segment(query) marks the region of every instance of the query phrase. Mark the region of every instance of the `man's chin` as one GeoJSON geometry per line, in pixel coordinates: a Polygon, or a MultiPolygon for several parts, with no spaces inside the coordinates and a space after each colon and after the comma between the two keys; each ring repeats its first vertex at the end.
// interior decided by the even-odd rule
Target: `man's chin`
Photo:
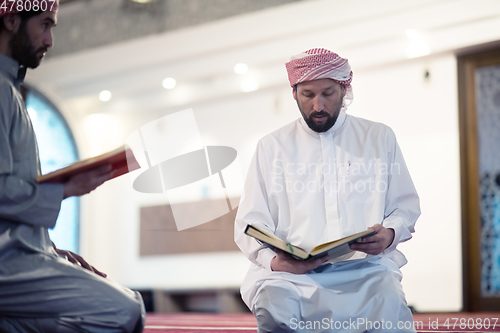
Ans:
{"type": "Polygon", "coordinates": [[[320,133],[328,131],[334,124],[335,123],[331,123],[330,119],[328,119],[324,121],[317,122],[313,119],[309,119],[307,122],[307,124],[311,130],[320,133]]]}
{"type": "Polygon", "coordinates": [[[310,129],[316,132],[320,133],[325,132],[330,129],[333,125],[331,126],[326,125],[328,124],[323,124],[319,125],[315,123],[309,123],[308,125],[310,129]]]}
{"type": "Polygon", "coordinates": [[[313,119],[312,122],[316,127],[322,127],[327,125],[328,121],[327,119],[319,121],[313,119]]]}
{"type": "Polygon", "coordinates": [[[28,68],[33,69],[37,68],[40,64],[41,63],[41,59],[40,59],[36,61],[33,60],[28,62],[22,63],[24,67],[28,68]]]}

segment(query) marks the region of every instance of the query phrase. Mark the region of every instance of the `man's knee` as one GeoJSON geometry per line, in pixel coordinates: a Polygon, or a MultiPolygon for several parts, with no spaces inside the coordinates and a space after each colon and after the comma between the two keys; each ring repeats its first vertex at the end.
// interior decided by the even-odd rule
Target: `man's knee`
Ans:
{"type": "Polygon", "coordinates": [[[255,316],[257,320],[258,328],[258,333],[284,333],[295,332],[289,325],[294,321],[292,320],[288,323],[284,322],[272,314],[266,309],[262,308],[258,308],[255,312],[255,316]]]}
{"type": "MultiPolygon", "coordinates": [[[[386,326],[390,326],[395,329],[399,326],[404,327],[413,323],[413,318],[411,312],[407,306],[406,300],[400,283],[389,271],[387,274],[383,274],[377,284],[377,288],[375,289],[375,293],[372,298],[373,302],[372,321],[380,322],[384,321],[386,326]]],[[[409,329],[399,329],[398,332],[415,332],[413,327],[409,329]]],[[[378,332],[379,330],[373,330],[378,332]]]]}
{"type": "Polygon", "coordinates": [[[130,297],[125,301],[120,303],[121,308],[119,312],[121,316],[117,316],[117,326],[123,328],[125,332],[129,332],[133,333],[142,332],[144,326],[145,314],[145,310],[143,302],[141,295],[136,291],[134,297],[130,297]]]}
{"type": "Polygon", "coordinates": [[[267,285],[261,289],[257,297],[254,309],[254,314],[257,320],[259,332],[294,332],[297,330],[293,328],[294,323],[297,323],[300,318],[300,301],[298,295],[291,289],[279,286],[267,285]]]}
{"type": "Polygon", "coordinates": [[[373,298],[377,306],[383,308],[387,306],[390,307],[398,306],[403,303],[406,305],[406,301],[404,293],[403,294],[401,283],[394,277],[392,272],[386,271],[378,274],[377,278],[373,280],[371,285],[367,288],[371,288],[373,293],[373,298]]]}
{"type": "Polygon", "coordinates": [[[142,298],[138,292],[133,293],[130,291],[126,292],[124,291],[108,300],[102,307],[97,305],[93,311],[86,314],[81,314],[77,316],[64,316],[57,318],[60,326],[75,328],[78,332],[82,330],[92,332],[114,332],[137,333],[142,332],[144,328],[145,312],[144,306],[142,298]]]}
{"type": "Polygon", "coordinates": [[[79,328],[72,325],[61,325],[61,318],[54,317],[54,318],[32,318],[4,317],[0,317],[0,333],[17,333],[40,332],[74,333],[80,332],[79,328]]]}

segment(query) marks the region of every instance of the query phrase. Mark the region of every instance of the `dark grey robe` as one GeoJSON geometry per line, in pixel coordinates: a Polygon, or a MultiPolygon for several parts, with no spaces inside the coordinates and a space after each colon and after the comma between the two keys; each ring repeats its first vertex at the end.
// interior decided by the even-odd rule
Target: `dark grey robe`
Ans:
{"type": "Polygon", "coordinates": [[[144,313],[144,307],[140,295],[113,282],[69,262],[64,258],[58,256],[48,235],[48,228],[54,228],[63,198],[63,184],[39,184],[35,181],[40,169],[35,135],[19,88],[25,73],[16,61],[0,54],[0,332],[28,332],[32,331],[61,332],[142,332],[144,313]]]}

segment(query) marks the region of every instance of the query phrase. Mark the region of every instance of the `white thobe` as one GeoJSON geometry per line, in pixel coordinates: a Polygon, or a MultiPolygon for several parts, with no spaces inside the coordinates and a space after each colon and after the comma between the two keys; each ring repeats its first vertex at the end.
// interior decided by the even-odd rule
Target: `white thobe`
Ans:
{"type": "MultiPolygon", "coordinates": [[[[133,332],[139,319],[145,316],[144,306],[140,294],[127,289],[108,279],[103,278],[59,256],[55,251],[47,230],[55,226],[63,195],[63,184],[36,184],[36,177],[39,172],[38,154],[35,136],[20,90],[20,85],[25,75],[19,75],[19,64],[14,60],[0,54],[0,332],[31,332],[35,331],[60,332],[133,332]]],[[[137,330],[143,330],[139,321],[137,330]]]]}
{"type": "MultiPolygon", "coordinates": [[[[295,287],[303,285],[304,279],[314,279],[311,274],[301,275],[270,271],[270,262],[276,253],[243,233],[247,224],[253,224],[266,229],[282,239],[308,251],[320,244],[335,240],[364,230],[378,223],[395,231],[394,242],[379,256],[370,256],[357,252],[353,258],[359,261],[375,263],[400,276],[399,268],[407,262],[405,256],[396,249],[397,245],[411,238],[415,223],[420,213],[419,200],[394,134],[388,126],[352,116],[341,112],[334,126],[324,133],[317,133],[311,130],[302,118],[297,120],[266,136],[259,141],[256,152],[249,169],[235,224],[235,241],[252,263],[241,289],[243,299],[250,309],[255,308],[260,289],[271,281],[281,280],[293,283],[295,287]]],[[[335,269],[346,264],[342,262],[331,266],[335,269]]]]}

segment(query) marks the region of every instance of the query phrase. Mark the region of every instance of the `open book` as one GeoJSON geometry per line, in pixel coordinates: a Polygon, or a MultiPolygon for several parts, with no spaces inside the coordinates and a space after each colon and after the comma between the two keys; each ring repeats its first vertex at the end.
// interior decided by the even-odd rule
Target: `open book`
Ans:
{"type": "Polygon", "coordinates": [[[375,235],[375,232],[371,229],[366,230],[340,239],[317,246],[309,253],[298,247],[284,241],[268,231],[250,224],[245,228],[245,234],[253,237],[263,244],[273,249],[277,248],[289,253],[297,259],[304,261],[311,261],[320,257],[326,254],[328,254],[331,260],[345,255],[353,251],[350,249],[349,245],[356,242],[360,242],[363,238],[375,235]]]}
{"type": "Polygon", "coordinates": [[[141,168],[134,156],[131,149],[126,146],[123,146],[107,153],[80,161],[63,168],[47,174],[39,176],[36,179],[38,183],[62,183],[67,181],[71,177],[79,173],[83,172],[108,164],[112,166],[113,173],[112,178],[120,176],[129,172],[141,168]]]}

